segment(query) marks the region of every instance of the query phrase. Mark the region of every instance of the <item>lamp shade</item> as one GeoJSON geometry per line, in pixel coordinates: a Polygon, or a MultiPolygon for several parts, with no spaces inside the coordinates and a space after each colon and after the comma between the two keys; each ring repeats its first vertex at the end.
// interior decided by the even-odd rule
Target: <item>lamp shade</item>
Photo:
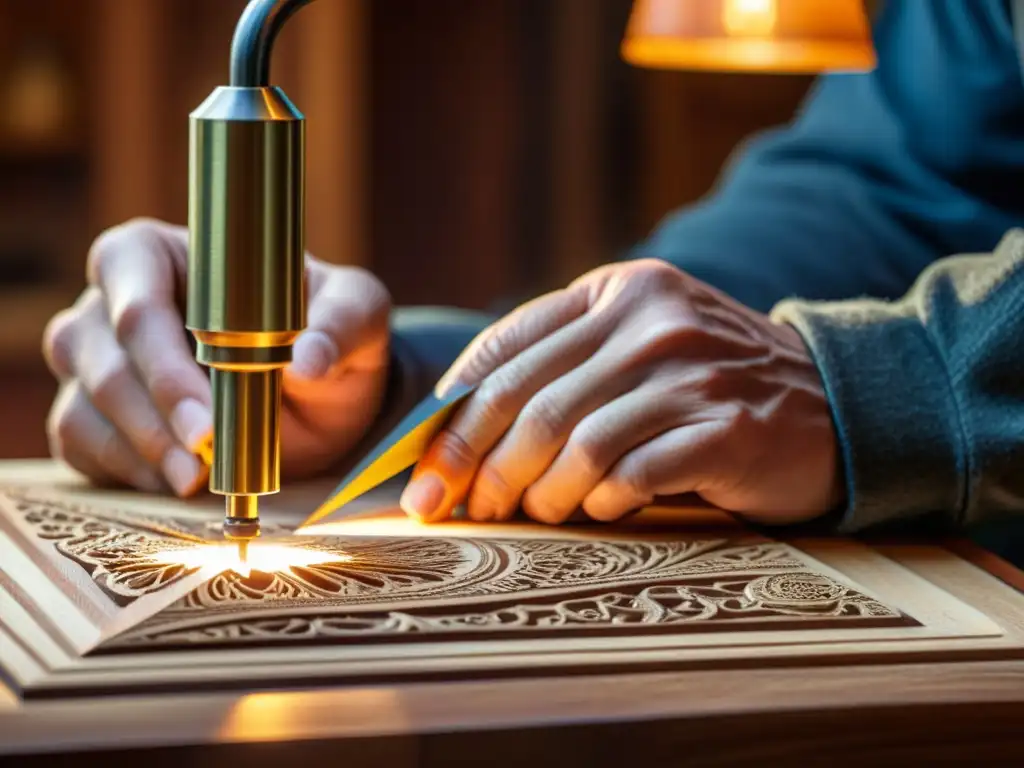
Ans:
{"type": "Polygon", "coordinates": [[[622,47],[623,59],[632,64],[645,67],[699,70],[812,74],[824,72],[865,71],[874,68],[876,61],[870,26],[862,0],[635,0],[622,47]]]}

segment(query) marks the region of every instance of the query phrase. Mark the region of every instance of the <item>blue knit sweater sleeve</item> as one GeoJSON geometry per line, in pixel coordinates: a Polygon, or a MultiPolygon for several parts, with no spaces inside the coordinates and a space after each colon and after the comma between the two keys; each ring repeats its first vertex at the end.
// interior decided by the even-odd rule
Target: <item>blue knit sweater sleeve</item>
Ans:
{"type": "Polygon", "coordinates": [[[1024,92],[1008,9],[1003,0],[889,0],[873,25],[880,66],[868,74],[826,76],[818,81],[792,124],[756,136],[737,152],[713,193],[696,205],[672,212],[632,254],[661,258],[714,285],[756,310],[766,311],[784,298],[839,299],[855,296],[899,298],[929,263],[948,254],[992,249],[1006,231],[1020,221],[1024,201],[1018,182],[1024,169],[1024,92]]]}
{"type": "Polygon", "coordinates": [[[890,302],[868,299],[833,302],[783,301],[771,312],[774,320],[792,324],[805,338],[822,374],[839,434],[848,494],[839,528],[850,533],[881,524],[937,517],[945,529],[964,530],[999,521],[1024,511],[1024,364],[1019,345],[1024,337],[1024,230],[1010,230],[991,254],[964,254],[940,260],[926,270],[902,299],[890,302]]]}

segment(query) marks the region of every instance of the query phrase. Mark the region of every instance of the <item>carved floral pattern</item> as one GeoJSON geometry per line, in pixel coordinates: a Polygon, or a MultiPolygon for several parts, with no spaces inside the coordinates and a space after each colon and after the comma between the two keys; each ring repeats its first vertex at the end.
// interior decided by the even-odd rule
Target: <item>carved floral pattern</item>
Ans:
{"type": "Polygon", "coordinates": [[[855,622],[863,626],[900,626],[916,623],[891,608],[823,574],[811,572],[791,547],[777,542],[681,541],[632,542],[543,540],[425,539],[394,540],[320,539],[320,544],[354,555],[350,561],[243,578],[233,573],[222,574],[105,645],[103,651],[187,645],[221,646],[241,642],[412,642],[450,638],[551,637],[552,631],[593,634],[705,631],[806,627],[809,622],[855,622]]]}
{"type": "Polygon", "coordinates": [[[163,588],[196,571],[180,565],[154,564],[152,557],[158,550],[183,537],[193,537],[192,533],[177,526],[152,525],[142,517],[133,519],[114,513],[107,517],[88,512],[79,505],[17,496],[8,492],[14,508],[34,530],[39,539],[52,541],[56,551],[84,568],[96,584],[118,605],[126,605],[143,595],[163,588]]]}
{"type": "MultiPolygon", "coordinates": [[[[153,555],[175,544],[207,541],[222,536],[222,521],[148,515],[111,510],[97,510],[86,505],[65,500],[43,497],[19,488],[4,488],[3,494],[40,539],[53,542],[57,552],[85,569],[95,583],[118,605],[125,606],[142,596],[162,589],[198,571],[193,567],[155,562],[153,555]]],[[[281,529],[270,526],[271,535],[281,529]]]]}
{"type": "Polygon", "coordinates": [[[150,619],[106,645],[105,649],[186,645],[218,645],[242,642],[318,641],[379,642],[395,638],[407,642],[486,636],[550,637],[553,630],[581,631],[591,635],[644,631],[706,631],[740,629],[738,622],[746,619],[758,629],[804,627],[812,620],[857,620],[864,626],[901,626],[915,623],[892,609],[822,575],[809,572],[788,573],[786,584],[794,590],[784,600],[781,595],[770,599],[746,579],[700,581],[692,584],[658,584],[636,588],[612,589],[594,594],[562,594],[546,598],[514,593],[479,610],[459,609],[458,604],[388,611],[324,611],[311,614],[296,612],[262,618],[258,610],[252,617],[218,621],[205,614],[199,621],[182,621],[181,604],[150,619]],[[817,590],[827,588],[833,598],[823,601],[817,590]],[[803,588],[804,583],[814,585],[810,591],[803,588]]]}
{"type": "MultiPolygon", "coordinates": [[[[338,560],[269,573],[254,571],[246,578],[230,570],[220,573],[165,608],[100,646],[101,653],[187,645],[216,646],[255,642],[412,642],[445,638],[550,637],[552,632],[598,634],[781,628],[854,622],[859,626],[905,626],[915,621],[828,575],[812,571],[793,547],[774,541],[688,540],[600,541],[426,538],[296,537],[281,529],[270,532],[281,542],[339,554],[338,560]]],[[[152,554],[167,547],[220,539],[219,522],[91,510],[81,505],[8,493],[7,498],[40,539],[52,543],[59,553],[85,568],[96,584],[121,606],[176,582],[198,569],[153,562],[152,554]]]]}

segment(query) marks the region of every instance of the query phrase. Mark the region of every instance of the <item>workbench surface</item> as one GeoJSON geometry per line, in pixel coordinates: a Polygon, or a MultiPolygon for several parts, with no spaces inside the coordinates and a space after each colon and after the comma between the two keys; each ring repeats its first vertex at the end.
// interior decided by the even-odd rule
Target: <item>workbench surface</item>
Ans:
{"type": "MultiPolygon", "coordinates": [[[[1003,765],[1024,762],[1024,743],[1018,726],[1024,713],[1024,658],[990,661],[822,665],[777,668],[715,669],[452,682],[433,682],[287,691],[186,693],[22,701],[9,689],[0,695],[0,756],[20,756],[19,765],[61,765],[88,758],[97,764],[204,765],[242,759],[246,766],[329,758],[344,760],[345,766],[565,765],[752,765],[783,757],[808,765],[883,764],[898,757],[902,764],[941,759],[1003,765]]],[[[0,482],[46,483],[87,500],[167,507],[168,500],[140,500],[136,495],[87,489],[72,473],[48,461],[0,463],[0,482]]],[[[289,499],[323,499],[330,483],[291,489],[289,499]]],[[[185,503],[220,513],[218,498],[185,503]]],[[[1000,577],[1013,583],[1018,574],[1006,572],[1000,577]]]]}

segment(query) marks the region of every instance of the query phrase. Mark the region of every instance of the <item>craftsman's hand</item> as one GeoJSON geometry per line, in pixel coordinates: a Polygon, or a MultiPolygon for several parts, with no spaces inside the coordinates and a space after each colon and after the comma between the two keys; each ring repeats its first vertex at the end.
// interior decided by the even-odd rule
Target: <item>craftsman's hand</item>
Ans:
{"type": "MultiPolygon", "coordinates": [[[[47,327],[43,353],[61,385],[47,425],[53,453],[96,482],[126,484],[153,492],[170,488],[181,496],[192,494],[204,481],[207,473],[191,451],[211,432],[211,389],[206,369],[197,364],[183,317],[187,264],[187,229],[144,219],[108,230],[95,243],[88,257],[88,286],[75,305],[56,316],[47,327]]],[[[293,363],[285,372],[282,417],[282,474],[295,478],[322,470],[355,444],[376,417],[387,376],[389,297],[380,282],[360,269],[328,266],[307,256],[308,327],[295,342],[293,363]]]]}
{"type": "Polygon", "coordinates": [[[401,502],[405,511],[429,521],[443,520],[463,501],[472,520],[506,520],[520,507],[535,520],[557,525],[581,507],[593,520],[613,521],[661,496],[695,492],[712,504],[762,522],[797,522],[829,511],[841,499],[836,440],[829,407],[818,372],[797,332],[776,324],[667,264],[649,259],[599,268],[562,289],[524,305],[479,335],[437,385],[440,395],[456,383],[480,384],[437,437],[415,470],[401,502]]]}

